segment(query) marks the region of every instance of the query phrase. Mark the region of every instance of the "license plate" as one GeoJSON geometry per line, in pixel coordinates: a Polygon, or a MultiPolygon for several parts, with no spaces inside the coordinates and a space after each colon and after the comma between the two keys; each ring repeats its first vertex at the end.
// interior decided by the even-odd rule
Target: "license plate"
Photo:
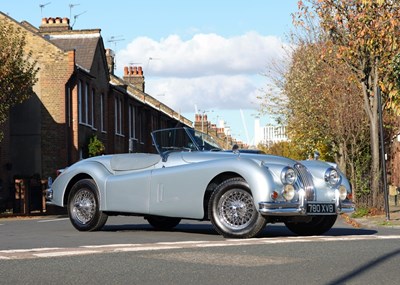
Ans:
{"type": "Polygon", "coordinates": [[[307,213],[310,214],[336,214],[335,204],[331,203],[308,203],[307,206],[307,213]]]}

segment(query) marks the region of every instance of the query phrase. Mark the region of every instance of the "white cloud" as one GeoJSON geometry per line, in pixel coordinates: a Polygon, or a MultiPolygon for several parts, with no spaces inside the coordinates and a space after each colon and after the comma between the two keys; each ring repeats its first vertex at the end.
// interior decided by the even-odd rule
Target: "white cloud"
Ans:
{"type": "Polygon", "coordinates": [[[249,32],[243,35],[227,38],[214,34],[196,34],[190,39],[184,42],[178,35],[172,35],[158,41],[145,37],[136,38],[123,49],[117,53],[117,73],[122,73],[123,66],[139,65],[143,67],[146,83],[146,93],[155,97],[177,111],[184,112],[193,112],[195,103],[200,109],[258,109],[254,103],[258,92],[265,83],[266,79],[259,75],[264,72],[271,59],[280,57],[283,53],[282,47],[284,43],[278,38],[274,36],[262,36],[255,32],[249,32]]]}
{"type": "Polygon", "coordinates": [[[146,80],[146,88],[147,92],[174,109],[183,112],[190,112],[194,111],[194,104],[203,109],[238,109],[242,108],[247,109],[254,109],[258,107],[254,105],[256,95],[255,93],[259,91],[249,77],[241,75],[234,75],[230,76],[224,75],[209,76],[189,78],[160,78],[153,80],[146,80]]]}

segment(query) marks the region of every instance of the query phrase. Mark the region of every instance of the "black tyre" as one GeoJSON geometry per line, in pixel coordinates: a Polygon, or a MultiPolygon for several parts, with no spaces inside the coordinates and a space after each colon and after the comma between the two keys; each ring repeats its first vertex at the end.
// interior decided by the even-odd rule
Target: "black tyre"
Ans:
{"type": "Polygon", "coordinates": [[[337,218],[337,215],[330,215],[328,216],[314,216],[310,222],[296,222],[298,223],[292,222],[285,222],[285,224],[289,230],[298,235],[305,236],[316,235],[320,235],[330,230],[335,223],[337,218]]]}
{"type": "Polygon", "coordinates": [[[266,225],[266,220],[256,209],[248,184],[241,178],[232,178],[225,181],[218,186],[212,194],[209,201],[208,214],[213,225],[216,231],[225,237],[236,238],[250,238],[258,236],[266,225]]]}
{"type": "Polygon", "coordinates": [[[146,218],[150,225],[159,230],[169,230],[174,228],[180,223],[181,219],[179,218],[164,217],[158,216],[147,216],[146,218]]]}
{"type": "Polygon", "coordinates": [[[68,213],[70,220],[72,224],[77,230],[82,231],[94,231],[98,230],[102,228],[106,222],[108,217],[106,214],[99,210],[99,201],[97,187],[92,179],[84,179],[77,182],[72,188],[68,198],[68,213]]]}

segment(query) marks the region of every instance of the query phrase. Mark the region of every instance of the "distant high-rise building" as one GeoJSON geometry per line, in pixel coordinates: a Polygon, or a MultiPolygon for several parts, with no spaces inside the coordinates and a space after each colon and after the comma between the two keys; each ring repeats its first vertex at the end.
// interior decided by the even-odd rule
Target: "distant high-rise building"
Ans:
{"type": "Polygon", "coordinates": [[[288,141],[288,138],[286,134],[286,126],[280,126],[272,125],[260,126],[260,122],[259,117],[255,119],[254,141],[254,145],[256,145],[261,144],[269,146],[275,143],[284,141],[288,141]]]}
{"type": "Polygon", "coordinates": [[[263,127],[263,133],[261,143],[262,143],[268,146],[275,143],[285,141],[289,140],[288,139],[286,135],[286,127],[284,126],[273,126],[269,125],[263,127]]]}

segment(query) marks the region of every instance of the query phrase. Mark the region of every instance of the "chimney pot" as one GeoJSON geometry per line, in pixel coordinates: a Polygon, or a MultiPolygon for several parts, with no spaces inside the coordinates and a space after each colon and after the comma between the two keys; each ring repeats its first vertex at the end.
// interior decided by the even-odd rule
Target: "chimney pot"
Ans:
{"type": "Polygon", "coordinates": [[[125,76],[128,75],[129,71],[129,69],[126,65],[124,68],[124,74],[125,76]]]}
{"type": "Polygon", "coordinates": [[[41,25],[39,31],[43,33],[52,32],[58,32],[71,30],[71,28],[69,25],[69,19],[67,18],[58,17],[52,18],[54,17],[50,17],[48,18],[42,18],[41,25]]]}
{"type": "Polygon", "coordinates": [[[137,88],[143,92],[144,92],[145,85],[143,73],[141,67],[138,68],[137,66],[129,66],[129,69],[127,66],[124,70],[124,77],[123,79],[128,82],[128,83],[133,85],[137,88]],[[125,72],[126,69],[126,74],[125,72]]]}

